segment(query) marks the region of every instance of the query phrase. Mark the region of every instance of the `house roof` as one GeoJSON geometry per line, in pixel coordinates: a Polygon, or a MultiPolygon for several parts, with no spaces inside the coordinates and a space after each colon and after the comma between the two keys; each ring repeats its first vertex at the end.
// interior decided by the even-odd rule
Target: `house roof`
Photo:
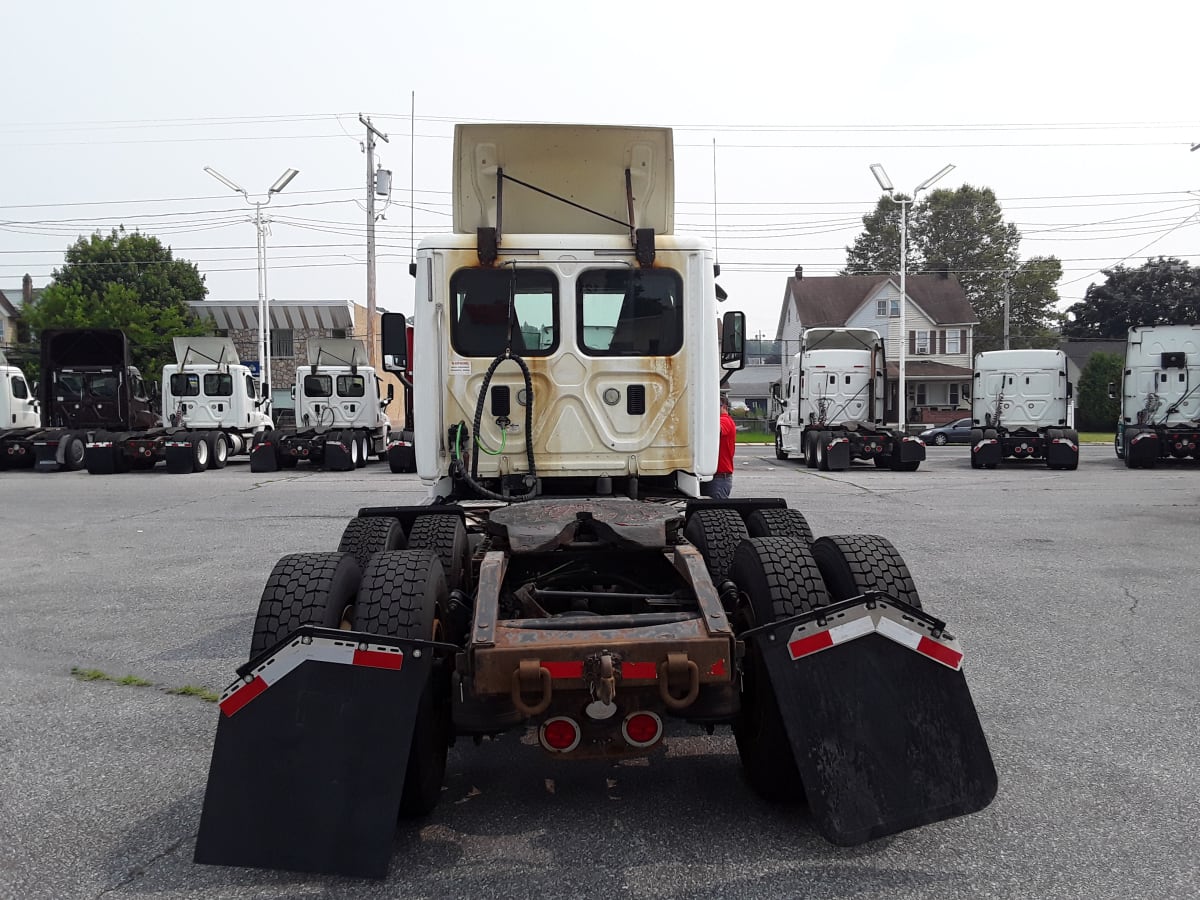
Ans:
{"type": "MultiPolygon", "coordinates": [[[[886,275],[846,275],[848,276],[788,277],[777,335],[781,335],[788,303],[792,302],[803,327],[839,327],[844,325],[858,308],[881,286],[890,282],[898,287],[896,280],[886,275]]],[[[953,276],[929,275],[911,275],[906,278],[906,292],[911,302],[936,324],[977,324],[978,320],[957,279],[953,276]]]]}
{"type": "Polygon", "coordinates": [[[1126,340],[1120,339],[1116,340],[1098,339],[1093,340],[1065,339],[1060,343],[1060,348],[1077,368],[1083,369],[1093,353],[1100,352],[1113,353],[1124,357],[1126,349],[1126,340]]]}
{"type": "MultiPolygon", "coordinates": [[[[325,299],[317,300],[273,300],[269,302],[271,328],[276,329],[304,329],[321,330],[353,328],[353,304],[348,300],[325,299]]],[[[189,302],[189,306],[199,317],[211,319],[219,330],[258,330],[258,300],[205,300],[189,302]]]]}
{"type": "MultiPolygon", "coordinates": [[[[928,360],[915,360],[906,358],[905,371],[906,379],[920,378],[925,379],[934,379],[938,378],[972,380],[972,369],[928,360]]],[[[889,380],[899,379],[899,369],[898,362],[887,362],[887,376],[889,380]]]]}
{"type": "Polygon", "coordinates": [[[17,310],[13,303],[9,300],[4,291],[0,291],[0,313],[10,318],[14,318],[18,315],[17,310]]]}

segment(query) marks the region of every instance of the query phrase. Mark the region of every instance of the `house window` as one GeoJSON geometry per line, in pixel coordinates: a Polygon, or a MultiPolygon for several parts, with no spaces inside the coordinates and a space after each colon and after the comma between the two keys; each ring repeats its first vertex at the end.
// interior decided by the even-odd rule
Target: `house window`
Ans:
{"type": "Polygon", "coordinates": [[[930,354],[930,331],[926,330],[916,330],[915,335],[915,354],[930,354]]]}
{"type": "Polygon", "coordinates": [[[0,318],[0,344],[4,344],[5,334],[5,320],[2,318],[0,318]]]}
{"type": "Polygon", "coordinates": [[[294,356],[293,333],[292,329],[272,329],[270,333],[271,351],[272,358],[290,358],[294,356]]]}
{"type": "Polygon", "coordinates": [[[877,302],[877,309],[876,316],[880,318],[884,318],[888,317],[889,311],[888,312],[889,307],[887,299],[879,299],[877,302]]]}
{"type": "Polygon", "coordinates": [[[959,388],[958,384],[951,383],[948,387],[948,402],[950,406],[957,406],[960,401],[959,388]]]}
{"type": "Polygon", "coordinates": [[[961,330],[955,329],[946,332],[946,343],[945,352],[948,354],[958,354],[962,352],[961,343],[961,330]]]}
{"type": "Polygon", "coordinates": [[[893,317],[898,318],[900,314],[900,302],[898,297],[891,300],[891,305],[890,316],[893,317]]]}
{"type": "Polygon", "coordinates": [[[214,336],[219,337],[229,337],[229,329],[214,329],[214,336]]]}
{"type": "Polygon", "coordinates": [[[961,396],[964,401],[970,401],[970,384],[961,384],[961,396]]]}
{"type": "Polygon", "coordinates": [[[927,397],[927,385],[922,382],[916,384],[915,389],[916,406],[924,406],[928,404],[927,397]]]}
{"type": "Polygon", "coordinates": [[[347,338],[347,329],[341,328],[331,329],[330,337],[336,339],[343,339],[347,338]]]}

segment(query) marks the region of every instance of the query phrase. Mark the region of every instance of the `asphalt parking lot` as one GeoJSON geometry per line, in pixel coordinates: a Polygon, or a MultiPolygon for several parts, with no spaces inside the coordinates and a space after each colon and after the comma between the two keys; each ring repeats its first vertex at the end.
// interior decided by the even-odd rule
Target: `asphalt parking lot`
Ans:
{"type": "MultiPolygon", "coordinates": [[[[1126,471],[1107,446],[1088,446],[1075,473],[1024,465],[972,471],[963,447],[934,448],[916,474],[861,468],[825,474],[775,459],[771,447],[738,448],[734,496],[782,496],[806,514],[816,534],[875,533],[889,537],[908,561],[927,609],[946,620],[965,648],[967,677],[1000,774],[1000,794],[984,812],[848,849],[832,847],[813,834],[803,810],[764,803],[743,783],[731,734],[675,729],[665,755],[622,765],[550,762],[518,732],[479,746],[462,741],[452,749],[442,803],[429,819],[400,827],[385,883],[197,866],[191,860],[218,710],[209,701],[170,689],[222,690],[246,656],[258,595],[275,560],[287,552],[334,549],[346,522],[359,506],[419,502],[424,492],[414,477],[392,475],[381,463],[347,474],[304,470],[254,476],[245,462],[199,475],[0,472],[3,576],[0,599],[0,898],[515,897],[536,896],[666,898],[890,897],[1200,897],[1200,766],[1200,644],[1196,588],[1200,557],[1200,466],[1126,471]],[[72,668],[146,680],[146,685],[79,679],[72,668]]],[[[269,808],[247,831],[276,827],[269,808]]]]}

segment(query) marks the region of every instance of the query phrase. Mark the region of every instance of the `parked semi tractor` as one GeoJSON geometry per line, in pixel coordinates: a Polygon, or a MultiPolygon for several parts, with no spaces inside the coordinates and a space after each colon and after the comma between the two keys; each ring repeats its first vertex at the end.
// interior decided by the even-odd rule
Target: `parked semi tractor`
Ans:
{"type": "Polygon", "coordinates": [[[242,364],[232,340],[226,337],[177,337],[173,339],[176,363],[164,367],[162,389],[162,426],[140,430],[96,432],[86,445],[85,464],[90,474],[104,474],[151,469],[162,461],[169,472],[180,474],[223,468],[231,456],[248,453],[253,437],[268,428],[272,422],[265,408],[270,401],[260,397],[257,383],[250,369],[242,364]]]}
{"type": "Polygon", "coordinates": [[[1117,384],[1109,385],[1110,397],[1122,401],[1115,449],[1128,468],[1153,467],[1164,460],[1200,459],[1200,325],[1163,325],[1131,327],[1127,338],[1126,359],[1119,395],[1117,384]]]}
{"type": "Polygon", "coordinates": [[[973,427],[970,437],[970,460],[973,468],[994,468],[1003,460],[1042,460],[1052,469],[1075,470],[1079,459],[1079,440],[1077,431],[1071,427],[1072,386],[1068,379],[1066,354],[1059,350],[1025,349],[982,352],[975,356],[973,379],[972,408],[973,427]]]}
{"type": "Polygon", "coordinates": [[[123,332],[115,329],[53,329],[42,332],[40,344],[40,370],[35,400],[30,397],[29,385],[11,365],[1,404],[9,407],[4,426],[0,428],[0,468],[33,467],[42,472],[79,469],[84,466],[86,445],[97,433],[112,429],[143,430],[161,424],[150,395],[156,387],[145,383],[137,369],[130,364],[128,342],[123,332]]]}
{"type": "Polygon", "coordinates": [[[886,370],[883,340],[875,330],[860,328],[810,328],[801,333],[800,351],[792,357],[785,381],[773,387],[780,412],[775,424],[775,450],[778,460],[801,455],[808,467],[826,471],[846,469],[853,460],[869,460],[897,471],[916,471],[926,455],[922,439],[885,426],[886,370]]]}
{"type": "MultiPolygon", "coordinates": [[[[524,752],[600,766],[659,752],[671,727],[732,728],[746,779],[766,798],[808,802],[811,825],[836,844],[851,844],[980,809],[994,797],[997,775],[963,674],[963,649],[944,623],[923,609],[913,578],[891,542],[871,534],[814,537],[802,513],[776,498],[700,499],[701,484],[716,472],[721,378],[744,364],[744,315],[718,311],[713,252],[703,241],[674,234],[673,147],[668,129],[537,125],[469,125],[456,128],[453,232],[423,240],[417,254],[412,366],[417,470],[431,497],[424,505],[360,507],[335,550],[289,554],[270,573],[252,630],[249,660],[223,695],[195,855],[196,861],[381,877],[394,851],[396,820],[428,813],[441,799],[449,743],[513,732],[533,738],[524,752]]],[[[403,341],[381,349],[397,368],[406,363],[403,341]]]]}
{"type": "Polygon", "coordinates": [[[384,410],[394,397],[390,384],[385,398],[380,396],[381,381],[369,361],[363,342],[353,339],[315,339],[308,342],[308,365],[297,369],[293,394],[296,404],[295,427],[278,428],[259,434],[251,450],[252,472],[270,472],[293,467],[301,460],[333,470],[346,470],[364,466],[371,456],[387,458],[390,422],[384,410]]]}

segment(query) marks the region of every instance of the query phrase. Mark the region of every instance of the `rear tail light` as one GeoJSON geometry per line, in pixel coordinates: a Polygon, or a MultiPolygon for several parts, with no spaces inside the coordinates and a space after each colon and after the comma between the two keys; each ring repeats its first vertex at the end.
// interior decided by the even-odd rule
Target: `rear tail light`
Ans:
{"type": "Polygon", "coordinates": [[[539,740],[543,747],[549,751],[563,753],[571,751],[580,743],[581,733],[578,723],[567,717],[554,717],[543,723],[539,731],[539,740]]]}
{"type": "Polygon", "coordinates": [[[632,747],[647,747],[655,743],[661,738],[663,731],[662,720],[656,713],[640,711],[628,715],[622,724],[622,733],[625,739],[632,747]]]}

